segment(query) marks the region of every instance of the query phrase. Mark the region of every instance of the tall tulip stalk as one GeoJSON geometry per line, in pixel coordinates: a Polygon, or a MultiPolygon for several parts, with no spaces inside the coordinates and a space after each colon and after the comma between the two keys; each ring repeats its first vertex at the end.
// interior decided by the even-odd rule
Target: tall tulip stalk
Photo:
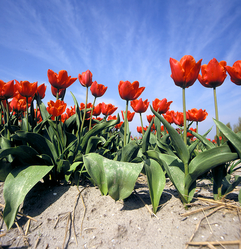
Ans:
{"type": "Polygon", "coordinates": [[[88,89],[92,84],[93,83],[92,80],[92,76],[93,76],[90,70],[85,71],[87,72],[83,72],[83,73],[78,75],[79,80],[81,85],[85,87],[86,87],[86,94],[85,107],[83,116],[81,126],[80,133],[82,133],[85,120],[87,106],[88,100],[88,89]]]}
{"type": "Polygon", "coordinates": [[[139,87],[139,82],[137,81],[133,81],[135,82],[131,83],[128,81],[120,81],[118,87],[119,93],[121,98],[125,100],[126,100],[126,104],[124,122],[124,146],[127,144],[126,137],[128,121],[127,119],[128,109],[128,104],[130,100],[134,100],[138,98],[141,94],[144,91],[145,87],[139,87]]]}
{"type": "Polygon", "coordinates": [[[195,59],[190,55],[186,55],[181,58],[180,62],[172,58],[170,58],[170,62],[171,72],[172,72],[171,76],[174,81],[174,83],[178,86],[182,88],[183,109],[184,127],[184,142],[187,146],[187,128],[186,119],[187,121],[186,114],[186,108],[185,93],[185,89],[193,85],[196,80],[197,80],[201,65],[201,63],[202,59],[201,59],[196,63],[195,59]]]}
{"type": "MultiPolygon", "coordinates": [[[[201,71],[202,75],[199,74],[198,79],[203,86],[209,88],[213,88],[214,101],[215,109],[215,116],[216,120],[219,120],[218,113],[217,96],[216,91],[216,87],[222,85],[227,75],[225,67],[227,62],[223,61],[218,62],[215,58],[211,59],[208,64],[205,64],[201,66],[201,71]]],[[[219,130],[217,126],[216,127],[216,135],[218,143],[219,143],[219,130]]]]}

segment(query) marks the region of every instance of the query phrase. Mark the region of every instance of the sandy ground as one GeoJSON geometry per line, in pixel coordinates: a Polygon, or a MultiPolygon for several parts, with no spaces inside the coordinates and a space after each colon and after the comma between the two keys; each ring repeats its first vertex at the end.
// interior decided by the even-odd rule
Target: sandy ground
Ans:
{"type": "MultiPolygon", "coordinates": [[[[222,207],[206,218],[204,217],[215,209],[203,210],[207,207],[211,207],[211,202],[207,201],[195,200],[192,205],[187,211],[183,206],[174,187],[168,181],[162,195],[159,209],[156,216],[150,214],[148,207],[152,209],[145,176],[140,176],[133,193],[127,200],[115,202],[110,196],[102,196],[98,188],[93,186],[59,186],[46,186],[41,183],[37,184],[27,196],[20,211],[36,220],[29,221],[26,217],[18,216],[18,223],[20,230],[15,224],[8,232],[1,216],[0,220],[0,248],[97,248],[131,248],[163,248],[167,249],[202,248],[198,246],[187,246],[187,242],[191,240],[195,242],[219,241],[220,245],[216,246],[209,245],[209,248],[241,248],[238,244],[232,246],[232,241],[240,240],[240,225],[238,209],[237,193],[233,193],[228,196],[228,204],[233,203],[234,208],[222,207]],[[191,211],[200,209],[200,211],[186,217],[182,215],[191,211]]],[[[196,197],[204,196],[212,200],[211,188],[207,181],[199,184],[196,197]]],[[[0,183],[0,203],[4,206],[3,191],[3,183],[0,183]]]]}

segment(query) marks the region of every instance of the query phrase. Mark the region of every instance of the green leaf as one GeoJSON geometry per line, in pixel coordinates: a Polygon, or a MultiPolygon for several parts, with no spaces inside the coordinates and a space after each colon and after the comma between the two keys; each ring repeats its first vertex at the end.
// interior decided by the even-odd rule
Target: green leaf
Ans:
{"type": "Polygon", "coordinates": [[[95,152],[95,151],[97,148],[98,144],[103,142],[103,138],[101,137],[92,136],[88,141],[88,143],[86,149],[85,154],[87,154],[91,152],[95,152]]]}
{"type": "Polygon", "coordinates": [[[231,179],[231,175],[228,174],[227,177],[226,175],[222,182],[222,195],[225,195],[233,191],[234,188],[235,190],[235,187],[239,185],[241,181],[241,176],[237,175],[234,175],[234,180],[230,181],[231,179]]]}
{"type": "Polygon", "coordinates": [[[37,133],[34,133],[22,131],[17,131],[13,138],[19,140],[24,140],[40,154],[46,154],[48,155],[56,161],[57,159],[57,154],[54,146],[49,140],[37,133]]]}
{"type": "Polygon", "coordinates": [[[241,159],[241,137],[235,133],[229,128],[225,125],[219,121],[214,119],[215,124],[216,124],[219,129],[223,134],[232,144],[235,148],[238,154],[240,159],[241,159]]]}
{"type": "Polygon", "coordinates": [[[32,189],[35,184],[42,179],[45,175],[49,173],[54,166],[46,166],[32,165],[30,166],[20,167],[16,168],[10,173],[8,175],[5,181],[4,186],[3,193],[5,201],[5,206],[3,214],[3,217],[8,229],[10,229],[12,226],[20,205],[23,201],[28,192],[32,189]]]}
{"type": "Polygon", "coordinates": [[[134,188],[137,179],[143,167],[143,163],[133,163],[121,162],[107,159],[98,154],[94,153],[89,154],[84,156],[84,163],[88,173],[100,189],[101,193],[105,195],[108,193],[115,200],[124,199],[128,197],[132,192],[134,188]]]}
{"type": "Polygon", "coordinates": [[[161,165],[154,160],[152,159],[146,159],[145,162],[144,166],[145,172],[147,176],[148,183],[151,201],[152,202],[153,212],[156,213],[158,205],[159,205],[160,199],[165,186],[166,181],[165,174],[162,169],[161,165]]]}
{"type": "Polygon", "coordinates": [[[183,140],[180,135],[159,113],[157,113],[152,107],[151,105],[151,109],[152,111],[159,120],[161,121],[168,131],[169,134],[172,140],[173,145],[179,157],[183,162],[184,164],[189,162],[190,156],[189,152],[183,140]]]}
{"type": "Polygon", "coordinates": [[[139,146],[134,142],[132,142],[126,145],[126,146],[122,148],[121,159],[122,162],[131,162],[137,155],[139,150],[139,146]]]}
{"type": "Polygon", "coordinates": [[[77,130],[80,131],[82,120],[80,112],[79,105],[75,97],[72,92],[70,92],[74,101],[76,114],[75,113],[76,117],[77,130]]]}
{"type": "Polygon", "coordinates": [[[189,186],[201,175],[208,171],[217,166],[236,159],[239,157],[236,153],[231,153],[230,149],[227,145],[225,146],[221,146],[210,149],[199,154],[190,162],[189,167],[189,174],[186,178],[185,181],[187,186],[189,186]]]}
{"type": "Polygon", "coordinates": [[[146,131],[142,140],[143,142],[142,147],[142,151],[143,155],[148,149],[149,143],[150,138],[151,128],[153,124],[154,120],[152,119],[151,123],[149,125],[147,130],[146,131]]]}

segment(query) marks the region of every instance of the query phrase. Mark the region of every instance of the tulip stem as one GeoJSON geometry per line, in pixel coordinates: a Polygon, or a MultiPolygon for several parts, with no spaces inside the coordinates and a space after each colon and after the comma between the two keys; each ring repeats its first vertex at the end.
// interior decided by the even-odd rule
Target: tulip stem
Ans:
{"type": "Polygon", "coordinates": [[[26,97],[26,114],[27,128],[27,133],[28,131],[28,97],[26,97]]]}
{"type": "Polygon", "coordinates": [[[83,128],[85,120],[87,106],[88,98],[88,87],[86,87],[86,96],[85,105],[84,112],[82,120],[80,133],[82,133],[83,128]]]}
{"type": "Polygon", "coordinates": [[[184,137],[184,142],[186,146],[187,144],[187,131],[186,116],[186,110],[185,95],[185,89],[184,87],[182,92],[183,96],[183,115],[184,131],[184,135],[183,133],[184,137]]]}
{"type": "MultiPolygon", "coordinates": [[[[215,116],[216,120],[219,120],[218,116],[218,112],[217,99],[216,91],[216,87],[213,88],[214,97],[215,111],[215,116]]],[[[217,126],[216,127],[216,133],[217,141],[219,141],[219,130],[217,126]]],[[[218,144],[219,146],[219,143],[218,144]]]]}
{"type": "Polygon", "coordinates": [[[95,103],[96,99],[96,98],[95,96],[93,103],[91,111],[91,113],[89,125],[89,131],[91,129],[92,117],[95,103]]]}
{"type": "Polygon", "coordinates": [[[127,118],[128,110],[128,106],[129,100],[126,100],[126,108],[124,120],[124,146],[126,146],[126,140],[127,126],[128,122],[127,118]]]}
{"type": "Polygon", "coordinates": [[[143,122],[141,112],[140,114],[140,118],[142,130],[142,134],[144,137],[144,133],[143,122]]]}

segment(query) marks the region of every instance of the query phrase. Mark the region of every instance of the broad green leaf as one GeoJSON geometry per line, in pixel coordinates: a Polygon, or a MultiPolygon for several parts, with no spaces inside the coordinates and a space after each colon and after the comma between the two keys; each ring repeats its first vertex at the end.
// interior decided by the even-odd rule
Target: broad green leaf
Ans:
{"type": "Polygon", "coordinates": [[[39,96],[37,99],[37,101],[40,111],[43,121],[44,121],[50,118],[51,116],[47,110],[46,107],[40,98],[39,96]]]}
{"type": "Polygon", "coordinates": [[[210,149],[216,147],[212,142],[205,138],[205,136],[208,132],[209,133],[210,130],[203,135],[203,136],[199,134],[194,132],[195,131],[189,130],[189,132],[197,138],[205,145],[207,149],[210,149]]]}
{"type": "Polygon", "coordinates": [[[101,137],[92,136],[88,141],[88,143],[86,149],[85,154],[87,154],[91,152],[95,152],[96,149],[98,144],[103,142],[103,138],[101,137]]]}
{"type": "Polygon", "coordinates": [[[158,113],[152,108],[152,105],[151,108],[152,111],[159,120],[161,121],[168,131],[169,134],[172,140],[173,145],[179,157],[183,162],[184,164],[189,162],[190,156],[189,152],[183,140],[178,132],[158,113]]]}
{"type": "Polygon", "coordinates": [[[132,142],[126,145],[126,146],[122,148],[121,155],[121,161],[124,162],[130,162],[137,157],[138,152],[139,150],[139,146],[134,142],[132,142]]]}
{"type": "Polygon", "coordinates": [[[0,161],[0,181],[5,181],[5,180],[7,176],[12,170],[13,168],[12,163],[8,162],[9,161],[5,158],[1,158],[0,161]]]}
{"type": "Polygon", "coordinates": [[[80,112],[79,105],[73,93],[71,92],[70,92],[74,101],[76,114],[76,118],[77,130],[80,131],[80,127],[81,127],[82,120],[80,112]]]}
{"type": "Polygon", "coordinates": [[[17,131],[15,135],[13,137],[14,139],[23,140],[25,141],[32,147],[40,154],[46,154],[48,155],[56,161],[57,159],[57,154],[54,146],[49,140],[37,133],[34,133],[22,131],[17,131]]]}
{"type": "Polygon", "coordinates": [[[165,174],[162,169],[161,165],[156,161],[152,159],[147,159],[144,164],[145,172],[147,176],[148,183],[150,196],[154,213],[156,213],[158,205],[159,205],[160,199],[165,186],[166,181],[165,174]]]}
{"type": "Polygon", "coordinates": [[[84,156],[84,163],[88,173],[100,189],[101,193],[105,195],[108,193],[115,200],[124,199],[128,197],[132,192],[134,188],[137,179],[143,167],[143,163],[133,163],[121,162],[107,159],[98,154],[94,153],[89,154],[84,156]]]}
{"type": "Polygon", "coordinates": [[[233,191],[234,188],[235,190],[235,187],[239,185],[241,181],[241,176],[237,175],[234,175],[234,180],[231,181],[231,175],[228,174],[223,180],[222,183],[222,195],[225,195],[233,191]]]}
{"type": "Polygon", "coordinates": [[[26,145],[20,145],[22,146],[13,147],[6,149],[0,150],[0,159],[3,158],[7,157],[10,155],[14,156],[12,157],[18,157],[16,158],[22,162],[28,163],[30,164],[36,162],[37,157],[38,153],[36,150],[26,145]]]}
{"type": "Polygon", "coordinates": [[[219,121],[214,119],[214,121],[217,126],[223,134],[232,144],[235,148],[238,154],[240,159],[241,159],[241,137],[235,133],[229,128],[225,125],[219,121]]]}
{"type": "Polygon", "coordinates": [[[5,181],[4,186],[3,193],[5,201],[5,206],[3,214],[3,217],[8,229],[10,229],[12,226],[20,205],[23,201],[28,192],[32,189],[35,184],[42,179],[45,175],[49,173],[54,166],[46,166],[32,165],[30,166],[20,167],[16,168],[10,173],[8,175],[5,181]]]}
{"type": "Polygon", "coordinates": [[[189,186],[201,175],[208,171],[217,166],[236,159],[239,157],[236,153],[231,153],[231,152],[228,146],[227,145],[225,146],[221,146],[210,149],[199,154],[190,162],[189,167],[189,174],[186,178],[185,181],[187,186],[189,186]]]}

